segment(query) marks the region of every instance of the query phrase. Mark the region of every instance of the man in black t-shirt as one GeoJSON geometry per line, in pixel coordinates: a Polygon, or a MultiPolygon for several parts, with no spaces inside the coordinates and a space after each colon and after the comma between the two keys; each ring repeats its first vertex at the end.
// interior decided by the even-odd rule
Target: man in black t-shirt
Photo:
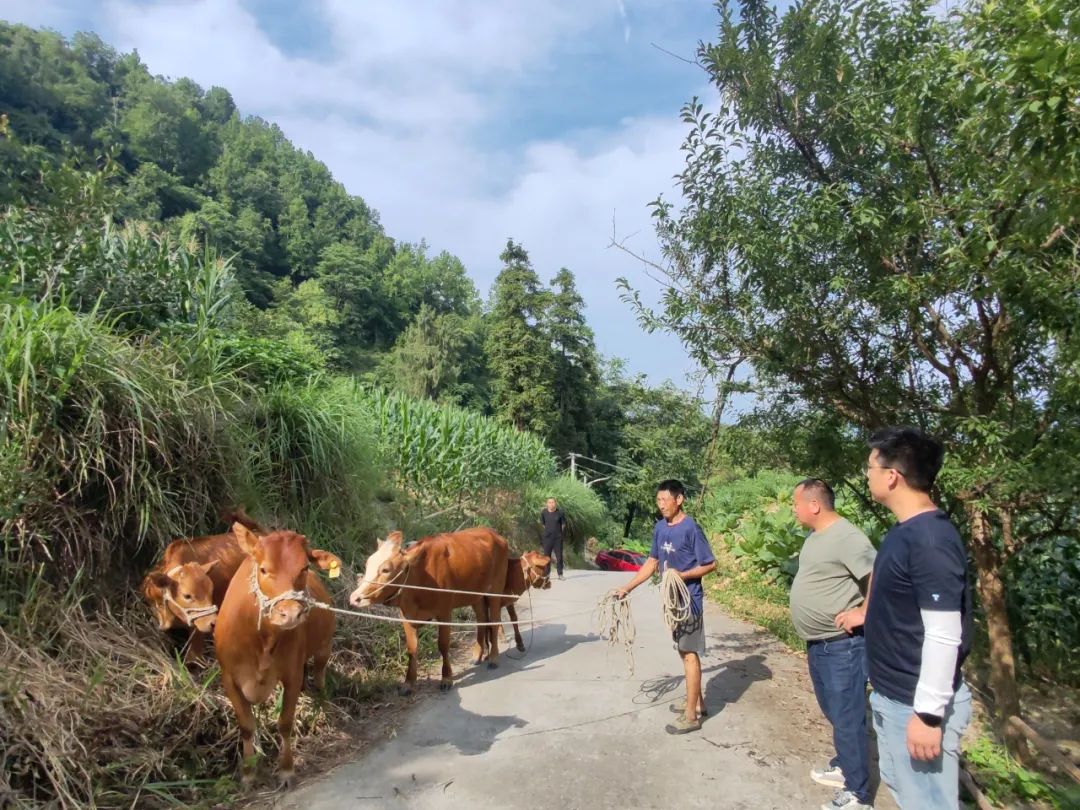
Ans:
{"type": "Polygon", "coordinates": [[[961,666],[971,644],[971,613],[965,548],[955,527],[931,499],[930,492],[943,460],[942,444],[916,428],[888,428],[872,435],[866,473],[871,496],[890,510],[898,521],[886,534],[876,558],[865,619],[865,638],[872,692],[871,707],[878,744],[880,774],[902,810],[954,810],[958,809],[959,742],[971,715],[971,695],[961,676],[961,666]]]}
{"type": "Polygon", "coordinates": [[[558,579],[563,580],[563,533],[565,529],[565,518],[562,512],[558,509],[555,497],[549,497],[546,502],[546,507],[540,514],[540,522],[542,526],[542,545],[544,556],[555,557],[558,579]]]}

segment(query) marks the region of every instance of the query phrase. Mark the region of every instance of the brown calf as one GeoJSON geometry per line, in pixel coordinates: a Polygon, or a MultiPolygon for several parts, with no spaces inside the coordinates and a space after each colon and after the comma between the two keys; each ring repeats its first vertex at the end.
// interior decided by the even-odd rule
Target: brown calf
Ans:
{"type": "MultiPolygon", "coordinates": [[[[140,590],[149,604],[162,631],[188,626],[192,629],[184,659],[187,664],[202,661],[206,636],[211,632],[231,579],[245,556],[232,532],[221,534],[175,540],[166,547],[161,560],[145,577],[140,590]]],[[[236,522],[261,535],[266,531],[240,508],[223,514],[231,523],[236,522]]]]}
{"type": "Polygon", "coordinates": [[[252,706],[267,701],[274,693],[279,682],[283,687],[283,700],[277,726],[283,740],[278,760],[278,776],[282,785],[290,788],[294,776],[291,738],[296,705],[304,680],[304,663],[314,657],[313,676],[316,688],[323,689],[335,623],[334,613],[312,605],[313,600],[329,604],[329,595],[316,574],[308,569],[310,562],[324,570],[340,570],[340,560],[330,552],[309,549],[306,537],[291,531],[276,531],[260,539],[238,523],[232,528],[246,556],[229,585],[213,634],[225,692],[233,706],[240,729],[243,748],[243,782],[252,782],[255,723],[252,706]]]}
{"type": "MultiPolygon", "coordinates": [[[[393,605],[400,608],[409,660],[405,681],[401,688],[402,695],[414,691],[417,675],[417,630],[409,621],[450,621],[455,607],[473,606],[478,623],[489,621],[488,603],[484,597],[466,593],[451,593],[450,590],[490,593],[503,593],[507,571],[508,546],[506,540],[488,528],[475,528],[457,532],[440,534],[422,539],[409,549],[403,550],[401,532],[392,532],[368,558],[365,575],[350,598],[350,603],[360,608],[375,604],[393,605]],[[398,585],[421,586],[440,590],[416,590],[398,585]]],[[[450,626],[439,626],[438,644],[442,659],[441,691],[446,691],[452,687],[453,674],[449,658],[450,626]]],[[[493,642],[486,654],[489,668],[497,667],[498,645],[493,642]]],[[[478,664],[485,652],[478,642],[476,650],[478,664]]]]}
{"type": "MultiPolygon", "coordinates": [[[[526,649],[518,627],[518,619],[515,608],[516,601],[528,588],[547,589],[551,587],[549,572],[550,558],[534,551],[527,551],[519,558],[509,558],[507,565],[507,577],[504,592],[507,597],[498,601],[494,609],[488,608],[492,617],[491,621],[501,621],[501,609],[505,607],[510,618],[514,633],[516,648],[523,653],[526,649]]],[[[496,629],[499,636],[505,638],[501,623],[498,627],[478,628],[477,642],[483,650],[491,643],[496,629]]]]}

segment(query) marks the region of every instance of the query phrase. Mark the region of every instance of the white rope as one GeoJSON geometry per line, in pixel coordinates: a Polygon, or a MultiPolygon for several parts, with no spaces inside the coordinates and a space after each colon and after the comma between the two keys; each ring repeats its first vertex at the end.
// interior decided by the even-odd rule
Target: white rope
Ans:
{"type": "MultiPolygon", "coordinates": [[[[502,621],[490,622],[446,622],[435,620],[414,620],[381,614],[338,608],[328,604],[312,600],[311,607],[324,609],[340,614],[391,622],[406,623],[417,625],[427,625],[469,627],[502,626],[506,623],[502,621]]],[[[540,619],[529,618],[528,621],[533,624],[543,624],[566,618],[595,612],[595,607],[590,609],[557,615],[540,619]]]]}
{"type": "Polygon", "coordinates": [[[459,590],[427,586],[409,585],[401,583],[397,583],[392,580],[388,582],[384,583],[358,576],[357,583],[367,583],[380,586],[382,588],[394,588],[442,592],[440,593],[461,594],[490,597],[504,599],[516,599],[518,597],[510,593],[494,593],[464,590],[459,590]]]}
{"type": "Polygon", "coordinates": [[[259,585],[256,565],[254,559],[250,566],[251,571],[249,583],[251,592],[255,597],[258,611],[257,618],[257,628],[261,630],[261,621],[264,615],[268,616],[276,604],[285,600],[296,601],[301,607],[301,616],[305,616],[310,611],[311,607],[322,604],[312,598],[306,590],[292,590],[286,591],[274,597],[267,597],[259,585]]]}
{"type": "Polygon", "coordinates": [[[618,598],[618,590],[611,590],[602,597],[594,611],[597,615],[597,622],[601,637],[607,639],[609,646],[623,645],[627,656],[628,677],[632,677],[634,673],[633,645],[636,634],[636,628],[634,623],[628,598],[618,598]]]}
{"type": "Polygon", "coordinates": [[[217,606],[212,604],[201,608],[188,608],[182,605],[173,598],[167,588],[163,593],[164,601],[172,606],[174,611],[179,613],[189,627],[193,626],[196,620],[203,617],[217,614],[218,610],[217,606]]]}
{"type": "Polygon", "coordinates": [[[692,616],[692,604],[689,592],[685,582],[676,570],[667,567],[660,583],[662,610],[665,623],[670,631],[675,631],[676,627],[690,620],[692,616]]]}

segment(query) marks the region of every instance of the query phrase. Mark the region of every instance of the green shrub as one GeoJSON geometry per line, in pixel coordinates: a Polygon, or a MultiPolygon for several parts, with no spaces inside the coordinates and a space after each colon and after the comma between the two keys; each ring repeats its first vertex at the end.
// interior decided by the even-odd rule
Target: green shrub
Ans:
{"type": "MultiPolygon", "coordinates": [[[[701,521],[707,532],[719,533],[737,558],[743,559],[774,580],[790,584],[797,570],[797,558],[808,531],[796,522],[792,509],[792,492],[802,477],[793,474],[776,471],[765,471],[752,478],[739,479],[718,486],[708,494],[701,508],[701,521]]],[[[875,545],[879,543],[886,526],[879,515],[862,500],[841,488],[837,494],[837,511],[867,534],[875,545]]]]}
{"type": "Polygon", "coordinates": [[[1080,671],[1075,662],[1080,659],[1080,538],[1060,536],[1033,542],[1023,548],[1009,561],[1005,572],[1007,605],[1019,655],[1030,673],[1062,683],[1080,685],[1080,671]]]}
{"type": "Polygon", "coordinates": [[[963,754],[975,779],[989,799],[997,805],[1012,807],[1020,806],[1029,807],[1036,803],[1040,806],[1063,810],[1080,806],[1080,791],[1074,783],[1066,787],[1060,787],[1049,782],[1042,776],[1023,767],[1010,757],[1004,746],[982,735],[971,744],[965,746],[963,754]]]}

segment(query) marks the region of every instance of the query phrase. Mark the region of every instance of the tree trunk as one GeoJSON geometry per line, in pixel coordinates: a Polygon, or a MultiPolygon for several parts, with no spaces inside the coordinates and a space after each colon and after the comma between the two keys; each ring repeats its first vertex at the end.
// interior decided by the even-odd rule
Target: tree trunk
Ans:
{"type": "Polygon", "coordinates": [[[626,519],[624,525],[624,533],[623,535],[624,539],[630,537],[631,530],[636,511],[636,504],[629,504],[626,519]]]}
{"type": "Polygon", "coordinates": [[[976,565],[977,587],[986,618],[989,643],[990,687],[994,696],[996,721],[1009,752],[1025,765],[1031,761],[1031,753],[1024,736],[1006,722],[1010,716],[1021,716],[1011,629],[1006,609],[1005,590],[1002,575],[1003,554],[994,546],[992,530],[986,513],[974,505],[965,505],[971,527],[971,548],[976,565]]]}

